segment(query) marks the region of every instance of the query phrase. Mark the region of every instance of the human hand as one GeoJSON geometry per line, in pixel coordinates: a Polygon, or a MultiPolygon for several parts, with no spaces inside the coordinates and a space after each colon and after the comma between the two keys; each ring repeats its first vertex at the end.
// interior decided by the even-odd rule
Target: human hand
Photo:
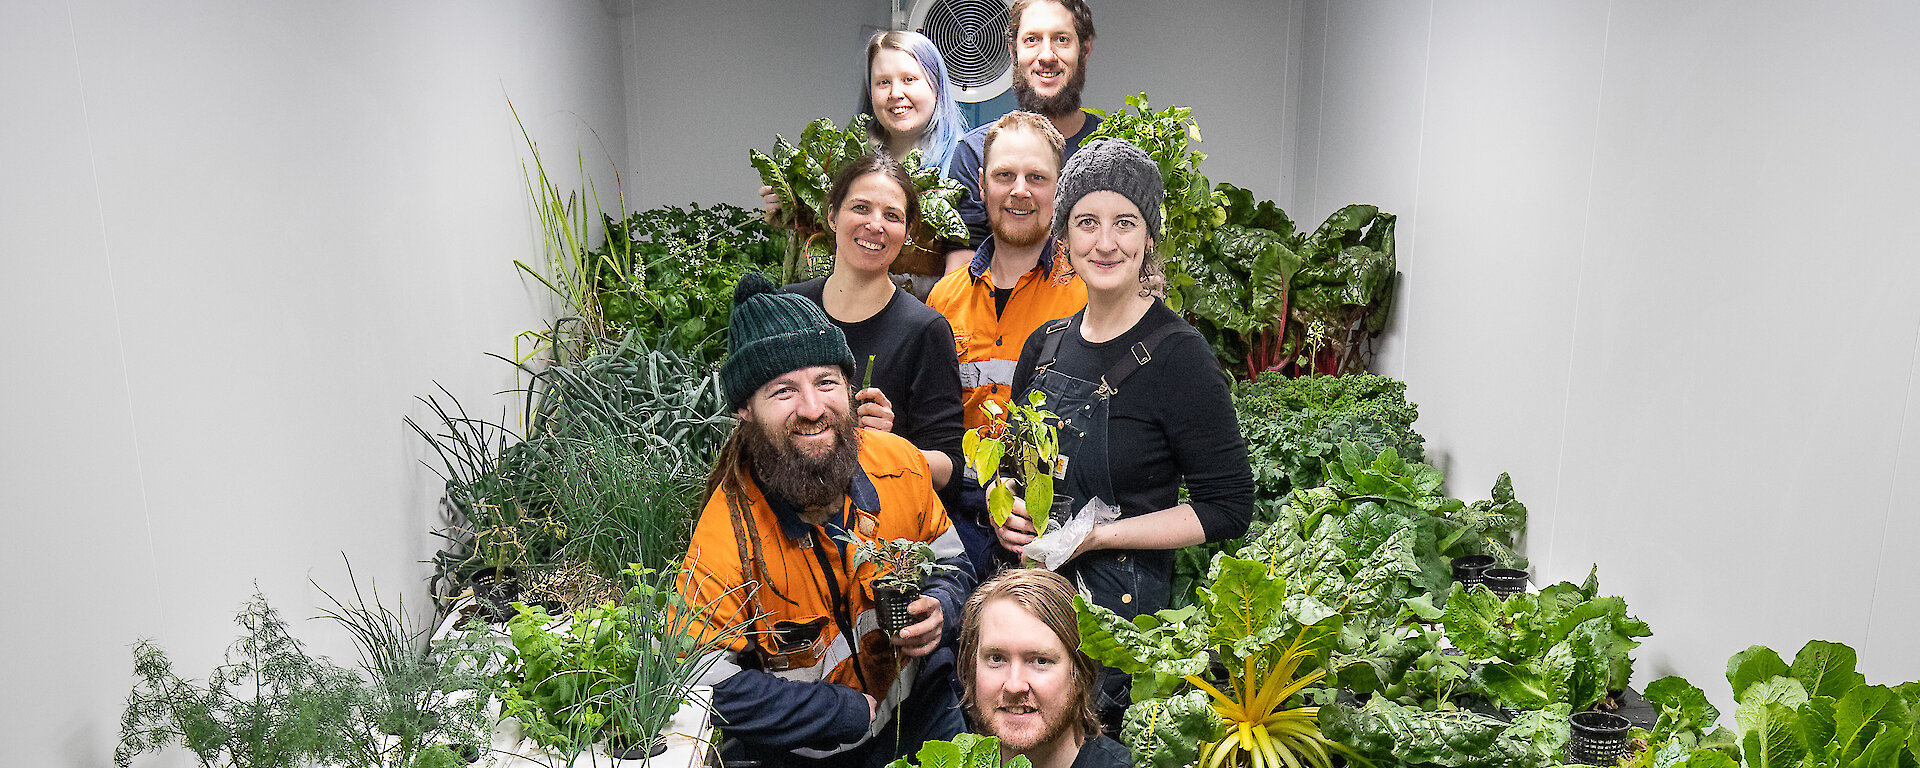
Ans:
{"type": "Polygon", "coordinates": [[[870,694],[861,693],[869,707],[869,723],[877,717],[877,700],[870,694]]]}
{"type": "Polygon", "coordinates": [[[1027,512],[1026,506],[1023,498],[1015,494],[1011,512],[1006,521],[995,528],[996,537],[1003,548],[1016,554],[1023,554],[1023,547],[1037,538],[1037,533],[1027,512]]]}
{"type": "Polygon", "coordinates": [[[923,594],[908,605],[909,613],[917,616],[926,615],[924,619],[903,629],[897,636],[890,637],[890,642],[905,655],[912,657],[922,657],[928,655],[938,646],[943,631],[943,612],[937,599],[923,594]]]}
{"type": "Polygon", "coordinates": [[[763,212],[767,223],[777,225],[782,206],[781,196],[770,186],[761,186],[758,191],[758,195],[763,201],[763,212]]]}
{"type": "Polygon", "coordinates": [[[888,399],[879,388],[869,387],[860,391],[856,396],[856,400],[859,404],[856,412],[860,419],[860,426],[884,432],[890,432],[894,423],[894,412],[888,399]]]}

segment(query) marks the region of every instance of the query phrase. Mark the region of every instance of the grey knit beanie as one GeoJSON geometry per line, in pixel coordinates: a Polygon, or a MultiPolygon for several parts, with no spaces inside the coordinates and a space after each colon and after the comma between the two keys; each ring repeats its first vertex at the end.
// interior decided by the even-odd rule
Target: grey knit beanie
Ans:
{"type": "Polygon", "coordinates": [[[1087,194],[1098,191],[1112,191],[1121,194],[1133,203],[1143,215],[1150,235],[1156,241],[1160,240],[1162,220],[1161,209],[1164,192],[1164,183],[1157,165],[1144,151],[1124,139],[1111,138],[1096,140],[1080,147],[1065,164],[1058,181],[1054,206],[1053,235],[1058,238],[1065,237],[1070,213],[1074,205],[1087,194]]]}
{"type": "Polygon", "coordinates": [[[755,272],[744,273],[736,286],[729,321],[729,353],[721,371],[721,381],[731,409],[738,410],[752,394],[768,381],[799,369],[814,366],[839,365],[850,378],[856,365],[843,332],[830,321],[823,309],[805,297],[781,291],[767,277],[755,272]]]}

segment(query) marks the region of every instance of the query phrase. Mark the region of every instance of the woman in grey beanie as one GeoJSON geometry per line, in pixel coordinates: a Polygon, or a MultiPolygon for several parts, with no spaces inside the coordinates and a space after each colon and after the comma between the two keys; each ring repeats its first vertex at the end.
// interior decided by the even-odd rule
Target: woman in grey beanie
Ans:
{"type": "MultiPolygon", "coordinates": [[[[1087,306],[1075,316],[1045,324],[1026,340],[1013,377],[1016,403],[1031,390],[1045,395],[1045,408],[1063,417],[1059,443],[1066,469],[1054,492],[1070,497],[1076,513],[1094,500],[1119,508],[1118,520],[1094,527],[1061,570],[1097,603],[1127,618],[1168,608],[1176,549],[1243,536],[1252,515],[1253,480],[1225,377],[1205,338],[1146,289],[1159,264],[1153,248],[1161,233],[1162,180],[1156,164],[1142,150],[1120,139],[1107,139],[1082,146],[1061,171],[1055,202],[1054,234],[1087,290],[1087,306]]],[[[1112,674],[1101,681],[1101,718],[1115,728],[1127,702],[1126,677],[1112,674]]],[[[1002,547],[1015,552],[1036,538],[1029,518],[1016,515],[996,531],[1002,547]]]]}

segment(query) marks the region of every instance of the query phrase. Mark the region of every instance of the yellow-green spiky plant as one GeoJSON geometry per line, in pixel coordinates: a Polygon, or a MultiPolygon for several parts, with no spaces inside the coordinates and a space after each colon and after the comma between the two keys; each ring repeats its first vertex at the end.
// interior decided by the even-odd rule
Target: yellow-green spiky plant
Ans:
{"type": "Polygon", "coordinates": [[[1326,676],[1328,652],[1345,619],[1340,613],[1303,620],[1286,607],[1287,583],[1265,562],[1217,556],[1194,605],[1126,620],[1101,607],[1077,599],[1083,651],[1133,677],[1133,700],[1121,736],[1133,751],[1136,764],[1167,768],[1197,765],[1201,768],[1330,768],[1335,751],[1363,763],[1349,748],[1322,735],[1316,706],[1308,706],[1302,694],[1326,676]],[[1214,676],[1216,657],[1226,674],[1214,676]]]}

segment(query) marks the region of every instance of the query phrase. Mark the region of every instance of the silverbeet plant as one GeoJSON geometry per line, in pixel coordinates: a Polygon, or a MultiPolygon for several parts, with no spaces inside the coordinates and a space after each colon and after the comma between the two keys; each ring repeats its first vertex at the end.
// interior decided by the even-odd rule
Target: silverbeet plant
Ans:
{"type": "MultiPolygon", "coordinates": [[[[782,281],[792,283],[812,274],[823,274],[831,264],[833,246],[824,226],[827,216],[827,200],[834,177],[843,163],[875,150],[868,137],[870,117],[858,114],[842,129],[825,117],[807,124],[797,145],[778,135],[771,153],[750,150],[750,161],[764,185],[772,188],[782,201],[776,224],[795,231],[789,239],[781,275],[782,281]]],[[[965,189],[944,175],[938,165],[923,165],[918,149],[909,152],[902,162],[914,182],[920,205],[920,221],[909,224],[915,238],[934,237],[965,243],[968,232],[954,205],[965,189]]]]}

